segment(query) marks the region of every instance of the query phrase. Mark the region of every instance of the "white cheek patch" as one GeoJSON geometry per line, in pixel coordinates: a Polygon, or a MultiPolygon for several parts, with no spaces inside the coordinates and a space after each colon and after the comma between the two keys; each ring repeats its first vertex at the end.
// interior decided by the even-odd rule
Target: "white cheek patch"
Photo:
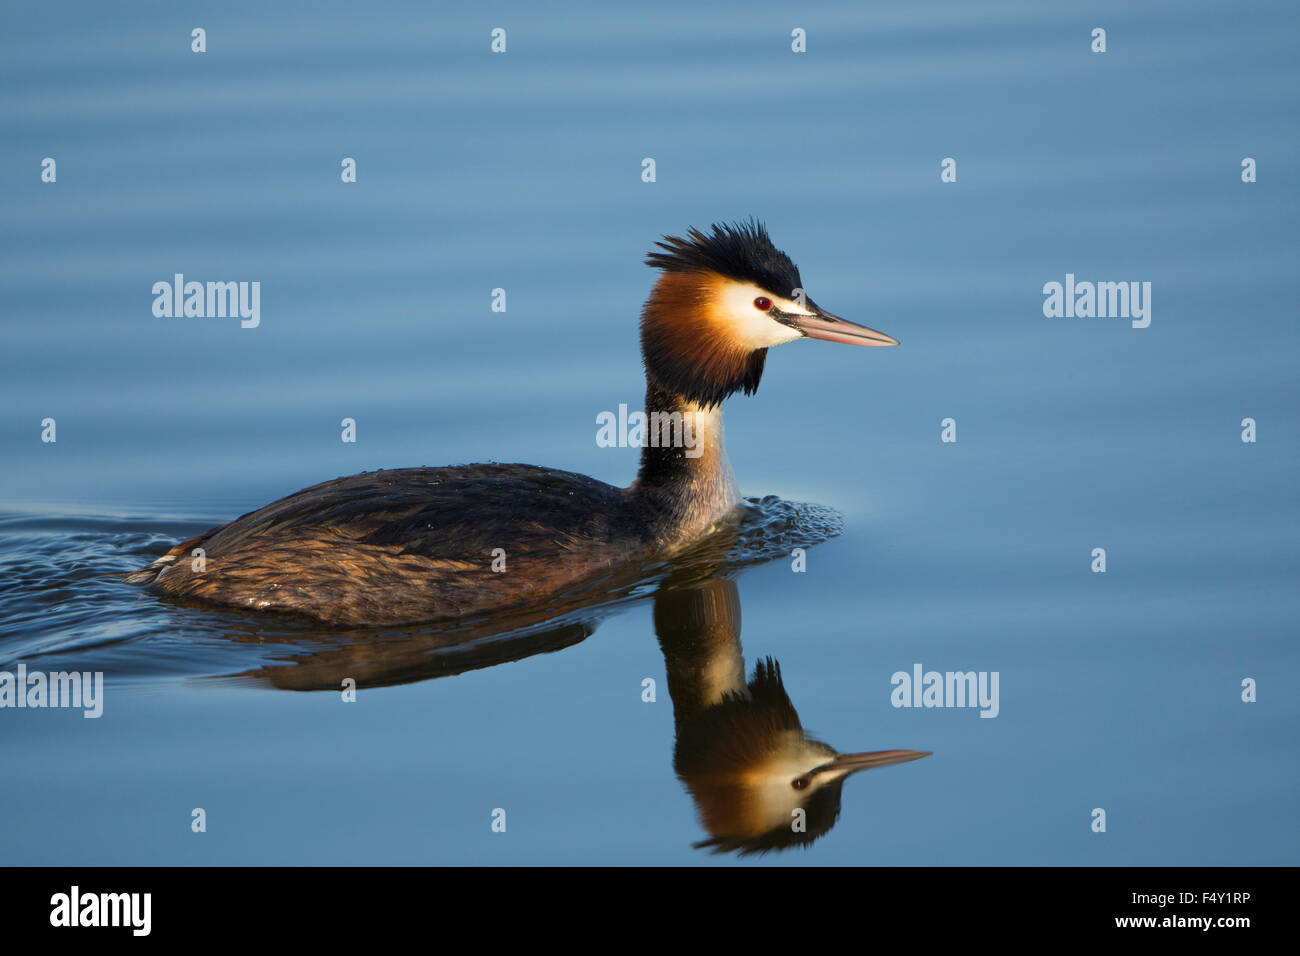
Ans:
{"type": "Polygon", "coordinates": [[[799,315],[813,315],[806,307],[790,299],[775,296],[750,283],[729,282],[721,288],[717,302],[719,316],[732,331],[739,342],[750,349],[766,348],[792,341],[802,337],[802,333],[775,320],[765,312],[754,306],[754,300],[761,296],[769,299],[783,312],[799,315]]]}

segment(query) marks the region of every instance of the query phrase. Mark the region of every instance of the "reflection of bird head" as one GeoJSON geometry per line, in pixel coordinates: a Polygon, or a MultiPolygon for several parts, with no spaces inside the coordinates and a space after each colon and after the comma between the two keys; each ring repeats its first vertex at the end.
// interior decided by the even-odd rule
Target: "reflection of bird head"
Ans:
{"type": "Polygon", "coordinates": [[[806,735],[784,688],[778,663],[770,658],[758,663],[744,693],[729,693],[717,704],[698,713],[679,726],[674,767],[697,804],[703,826],[713,837],[694,845],[712,848],[714,852],[736,851],[741,855],[810,844],[833,827],[839,815],[843,781],[857,771],[927,757],[927,751],[895,750],[842,755],[829,746],[806,735]]]}

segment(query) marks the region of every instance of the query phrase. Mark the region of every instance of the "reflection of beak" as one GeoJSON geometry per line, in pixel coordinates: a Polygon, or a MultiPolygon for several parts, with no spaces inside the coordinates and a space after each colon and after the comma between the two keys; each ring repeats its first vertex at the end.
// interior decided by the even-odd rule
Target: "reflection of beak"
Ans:
{"type": "Polygon", "coordinates": [[[810,300],[806,300],[806,305],[815,314],[810,316],[796,315],[790,317],[787,324],[801,332],[807,337],[852,345],[881,347],[899,345],[898,341],[891,336],[841,318],[823,310],[810,300]]]}
{"type": "Polygon", "coordinates": [[[927,751],[901,750],[886,750],[882,751],[837,755],[833,760],[816,768],[812,773],[819,775],[823,773],[841,776],[864,770],[920,759],[932,755],[927,751]]]}

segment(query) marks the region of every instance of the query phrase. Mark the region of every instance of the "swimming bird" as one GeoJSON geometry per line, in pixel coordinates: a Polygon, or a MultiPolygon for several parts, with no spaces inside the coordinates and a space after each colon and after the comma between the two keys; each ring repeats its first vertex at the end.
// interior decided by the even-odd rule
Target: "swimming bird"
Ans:
{"type": "Polygon", "coordinates": [[[641,311],[640,335],[646,382],[645,412],[650,422],[636,480],[624,489],[575,473],[523,464],[480,464],[367,472],[317,484],[180,543],[126,580],[149,585],[161,594],[231,607],[298,614],[332,625],[386,625],[458,619],[546,601],[622,565],[671,554],[735,517],[743,503],[723,445],[721,405],[737,391],[752,395],[759,386],[769,348],[804,338],[864,346],[897,346],[895,338],[830,314],[805,294],[799,271],[759,222],[752,220],[662,237],[645,261],[661,273],[641,311]]]}

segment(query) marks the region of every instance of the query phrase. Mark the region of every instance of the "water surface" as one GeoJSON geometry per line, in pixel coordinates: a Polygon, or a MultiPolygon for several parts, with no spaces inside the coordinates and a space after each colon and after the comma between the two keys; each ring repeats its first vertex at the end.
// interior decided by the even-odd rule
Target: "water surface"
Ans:
{"type": "Polygon", "coordinates": [[[11,769],[0,792],[0,861],[8,863],[738,863],[691,847],[706,835],[674,767],[674,723],[652,579],[505,652],[489,639],[439,673],[436,635],[319,636],[260,619],[167,604],[115,578],[183,538],[321,480],[362,470],[489,460],[535,462],[627,484],[636,450],[597,447],[595,415],[642,399],[635,316],[653,275],[639,261],[658,234],[752,214],[763,217],[819,304],[900,338],[901,348],[871,351],[805,341],[771,352],[760,394],[728,403],[728,448],[745,494],[827,505],[843,516],[843,533],[808,549],[803,574],[788,556],[719,571],[742,611],[745,667],[773,656],[804,726],[840,750],[922,749],[933,756],[849,780],[838,825],[810,848],[758,857],[762,864],[1243,864],[1300,862],[1294,807],[1297,780],[1297,339],[1296,12],[1286,3],[1056,6],[948,3],[533,8],[318,4],[302,15],[247,2],[121,11],[79,2],[13,9],[0,44],[3,155],[0,295],[0,668],[103,670],[104,717],[57,710],[0,710],[0,741],[11,769]],[[174,275],[262,283],[262,323],[153,317],[151,286],[174,275]],[[1041,287],[1065,278],[1151,281],[1152,323],[1043,317],[1041,287]],[[891,707],[891,674],[924,668],[1000,673],[1000,712],[891,707]],[[378,676],[349,704],[317,686],[336,676],[334,653],[378,676]],[[490,55],[488,31],[507,27],[508,53],[490,55]],[[808,53],[789,52],[792,27],[808,30],[808,53]],[[1108,28],[1108,53],[1088,51],[1096,25],[1108,28]],[[208,53],[190,53],[192,27],[206,27],[208,53]],[[958,160],[958,182],[939,183],[942,158],[958,160]],[[357,159],[358,182],[340,183],[341,158],[357,159]],[[208,811],[208,833],[190,832],[192,808],[208,811]],[[56,184],[39,182],[45,156],[58,160],[56,184]],[[340,442],[342,418],[357,420],[359,441],[340,442]],[[1245,156],[1257,159],[1258,182],[1240,182],[1245,156]],[[1107,573],[1089,571],[1095,547],[1107,549],[1107,573]],[[1258,681],[1258,702],[1241,702],[1242,679],[1258,681]],[[957,421],[957,443],[940,442],[942,419],[957,421]],[[507,289],[507,312],[490,311],[492,289],[507,289]],[[491,832],[493,809],[508,810],[507,833],[491,832]],[[42,419],[56,419],[57,443],[40,441],[42,419]],[[641,182],[642,158],[656,159],[657,182],[641,182]],[[1089,829],[1095,807],[1109,814],[1106,834],[1089,829]]]}

